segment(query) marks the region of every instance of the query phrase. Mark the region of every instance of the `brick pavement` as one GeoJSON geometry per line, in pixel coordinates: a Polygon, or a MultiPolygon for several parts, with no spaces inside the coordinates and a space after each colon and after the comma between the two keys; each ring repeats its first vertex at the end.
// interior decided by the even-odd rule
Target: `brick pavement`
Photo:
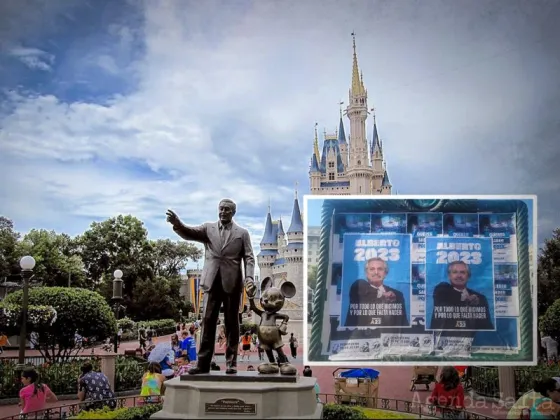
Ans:
{"type": "MultiPolygon", "coordinates": [[[[380,367],[363,365],[366,367],[372,367],[380,372],[379,396],[382,397],[407,401],[425,402],[430,393],[429,391],[409,391],[412,374],[412,367],[398,366],[390,366],[380,367]]],[[[474,400],[470,397],[466,397],[466,404],[469,410],[481,414],[498,418],[505,418],[507,410],[497,404],[474,400]]],[[[322,393],[329,394],[335,394],[334,387],[333,371],[337,368],[331,367],[312,367],[313,376],[317,378],[322,393]]],[[[256,353],[252,353],[249,361],[242,361],[238,358],[239,368],[243,370],[250,364],[256,366],[259,362],[256,353]]],[[[0,412],[3,417],[17,414],[19,409],[17,406],[0,406],[0,412]]],[[[299,346],[297,359],[293,363],[301,373],[303,369],[303,349],[299,346]]],[[[119,354],[124,354],[124,350],[134,350],[137,346],[137,342],[123,342],[119,349],[119,354]]],[[[12,357],[17,357],[17,350],[8,350],[1,356],[12,357]]],[[[40,356],[39,352],[35,350],[27,350],[26,356],[40,356]]],[[[224,356],[218,356],[217,360],[222,369],[225,368],[224,356]]],[[[73,400],[68,400],[52,404],[52,406],[77,402],[73,400]]],[[[95,354],[107,354],[99,347],[94,349],[95,354]]],[[[157,337],[158,340],[170,340],[170,335],[157,337]]],[[[91,354],[91,349],[85,349],[83,355],[91,354]]]]}

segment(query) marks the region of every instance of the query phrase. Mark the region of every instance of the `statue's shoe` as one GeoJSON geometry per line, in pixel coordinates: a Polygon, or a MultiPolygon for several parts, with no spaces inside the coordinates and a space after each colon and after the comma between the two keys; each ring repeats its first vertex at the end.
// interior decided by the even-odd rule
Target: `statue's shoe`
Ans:
{"type": "Polygon", "coordinates": [[[281,365],[280,366],[280,373],[283,375],[287,375],[292,376],[297,374],[297,368],[289,363],[285,363],[281,365]]]}
{"type": "Polygon", "coordinates": [[[210,369],[205,369],[201,367],[194,367],[190,369],[189,368],[188,373],[189,375],[206,374],[210,372],[210,369]]]}
{"type": "Polygon", "coordinates": [[[280,371],[278,365],[270,363],[263,363],[259,365],[257,369],[260,374],[276,374],[280,371]]]}

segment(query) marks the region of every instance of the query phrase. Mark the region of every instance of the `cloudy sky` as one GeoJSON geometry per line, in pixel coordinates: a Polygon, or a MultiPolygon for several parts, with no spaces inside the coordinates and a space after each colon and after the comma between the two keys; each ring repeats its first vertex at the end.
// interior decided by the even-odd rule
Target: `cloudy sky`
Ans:
{"type": "Polygon", "coordinates": [[[539,243],[560,225],[559,165],[560,157],[560,3],[553,1],[276,1],[41,1],[5,0],[0,3],[0,213],[12,219],[22,233],[34,227],[80,234],[93,222],[126,212],[143,219],[153,238],[174,237],[163,216],[167,208],[175,209],[187,224],[214,220],[218,199],[228,196],[238,202],[238,223],[250,227],[255,244],[260,241],[269,199],[274,217],[290,218],[296,181],[300,196],[308,192],[308,169],[315,121],[322,130],[334,131],[338,123],[339,101],[347,101],[351,75],[352,46],[350,33],[355,30],[359,61],[371,106],[375,106],[392,185],[402,194],[539,194],[539,243]]]}

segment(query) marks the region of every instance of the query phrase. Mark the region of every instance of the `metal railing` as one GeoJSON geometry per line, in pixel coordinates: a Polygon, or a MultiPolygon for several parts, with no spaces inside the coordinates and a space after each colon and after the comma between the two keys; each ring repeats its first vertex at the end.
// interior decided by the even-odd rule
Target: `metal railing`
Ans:
{"type": "Polygon", "coordinates": [[[463,419],[482,420],[492,420],[495,418],[466,410],[458,410],[446,407],[440,407],[430,404],[420,402],[378,397],[371,396],[371,397],[359,395],[353,396],[349,395],[325,394],[320,393],[318,396],[323,404],[340,404],[349,406],[369,408],[409,414],[415,418],[444,418],[449,413],[461,413],[463,419]]]}
{"type": "MultiPolygon", "coordinates": [[[[406,413],[417,418],[442,418],[449,412],[456,412],[457,410],[446,408],[418,402],[377,397],[361,397],[357,400],[352,400],[346,405],[355,407],[364,406],[374,407],[377,409],[402,413],[406,413]]],[[[86,409],[91,402],[82,402],[63,405],[34,412],[28,413],[25,418],[29,420],[40,419],[66,419],[78,415],[82,410],[86,409]]],[[[143,405],[145,397],[135,396],[115,398],[116,404],[116,410],[126,407],[131,408],[143,405]]],[[[319,394],[319,398],[323,404],[340,404],[341,395],[329,394],[319,394]]],[[[465,410],[461,410],[464,419],[481,420],[492,420],[494,418],[465,410]]],[[[1,420],[17,420],[21,419],[20,414],[2,418],[1,420]]],[[[154,411],[158,408],[154,405],[154,411]]],[[[111,400],[104,400],[107,403],[111,400]]]]}
{"type": "MultiPolygon", "coordinates": [[[[82,411],[87,409],[91,403],[86,401],[85,402],[66,404],[55,407],[49,408],[28,413],[24,415],[19,414],[1,418],[0,420],[16,420],[23,419],[27,420],[60,419],[67,419],[78,415],[82,411]]],[[[113,400],[116,402],[115,410],[127,407],[128,408],[137,407],[143,405],[145,397],[135,396],[130,396],[104,400],[103,403],[108,403],[113,400]]]]}
{"type": "MultiPolygon", "coordinates": [[[[481,396],[496,399],[500,399],[499,373],[498,367],[494,367],[472,366],[472,390],[477,394],[481,396]]],[[[534,380],[544,377],[560,376],[560,366],[542,364],[535,367],[522,367],[514,368],[516,397],[519,398],[525,393],[532,389],[534,380]]]]}

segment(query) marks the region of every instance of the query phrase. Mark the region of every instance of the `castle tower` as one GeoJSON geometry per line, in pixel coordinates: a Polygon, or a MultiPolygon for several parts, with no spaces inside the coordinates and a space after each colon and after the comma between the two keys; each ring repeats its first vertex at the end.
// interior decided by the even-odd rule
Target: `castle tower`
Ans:
{"type": "Polygon", "coordinates": [[[369,163],[369,150],[366,135],[366,121],[368,113],[367,100],[367,91],[364,87],[362,74],[359,71],[356,49],[355,37],[353,33],[353,54],[352,83],[349,93],[349,103],[346,109],[346,114],[350,122],[349,163],[347,173],[350,183],[350,194],[372,194],[372,188],[371,180],[373,175],[373,171],[369,163]]]}
{"type": "Polygon", "coordinates": [[[272,222],[272,218],[269,205],[263,237],[260,243],[260,251],[257,256],[257,260],[260,270],[260,278],[263,279],[266,277],[272,277],[272,267],[278,256],[278,238],[274,231],[274,227],[272,222]]]}
{"type": "Polygon", "coordinates": [[[343,113],[342,106],[344,102],[339,102],[340,110],[340,118],[337,132],[333,135],[325,133],[322,154],[318,153],[318,145],[317,132],[315,131],[314,151],[310,161],[309,177],[310,185],[310,191],[312,195],[354,195],[391,194],[392,187],[388,181],[383,181],[385,174],[383,145],[378,134],[378,128],[375,114],[373,108],[373,135],[368,145],[366,123],[368,115],[368,94],[363,82],[363,76],[359,69],[356,48],[355,36],[353,33],[353,56],[351,86],[349,90],[349,103],[343,113]],[[343,114],[347,116],[350,125],[348,138],[344,125],[343,114]]]}

